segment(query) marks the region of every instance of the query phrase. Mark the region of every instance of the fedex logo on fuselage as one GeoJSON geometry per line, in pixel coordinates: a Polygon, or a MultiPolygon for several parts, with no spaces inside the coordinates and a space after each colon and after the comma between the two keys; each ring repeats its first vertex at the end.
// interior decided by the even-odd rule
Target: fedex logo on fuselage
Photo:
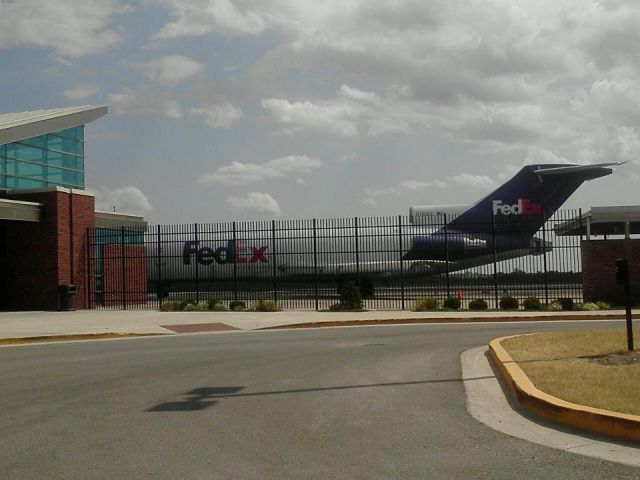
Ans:
{"type": "Polygon", "coordinates": [[[257,247],[248,247],[243,244],[245,242],[229,240],[225,246],[221,246],[215,249],[208,247],[198,248],[201,241],[188,241],[183,244],[183,265],[191,265],[191,257],[194,256],[197,263],[206,266],[215,263],[221,265],[225,264],[268,263],[266,252],[268,246],[264,245],[257,247]]]}
{"type": "Polygon", "coordinates": [[[493,208],[493,216],[500,214],[503,215],[525,215],[542,214],[542,205],[538,203],[533,202],[529,199],[525,198],[517,199],[517,203],[511,205],[507,204],[504,204],[502,200],[493,200],[492,204],[493,208]]]}

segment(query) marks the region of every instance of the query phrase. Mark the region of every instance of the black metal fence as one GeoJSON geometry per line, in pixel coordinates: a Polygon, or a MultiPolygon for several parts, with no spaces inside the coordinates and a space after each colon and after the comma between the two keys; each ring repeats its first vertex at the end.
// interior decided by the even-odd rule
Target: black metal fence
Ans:
{"type": "Polygon", "coordinates": [[[559,211],[549,220],[533,215],[515,221],[490,215],[485,218],[466,219],[463,224],[447,214],[410,218],[406,216],[360,218],[293,220],[150,226],[143,230],[130,228],[96,229],[88,232],[87,303],[91,308],[156,308],[166,300],[192,300],[198,302],[216,299],[223,302],[242,301],[249,306],[259,300],[274,300],[286,309],[323,310],[338,302],[340,286],[351,279],[360,285],[366,309],[411,309],[416,299],[431,297],[443,300],[448,297],[461,298],[464,307],[469,300],[482,298],[494,309],[503,295],[511,295],[520,300],[533,295],[545,303],[561,297],[582,298],[580,237],[556,235],[556,226],[581,217],[578,211],[559,211]],[[541,226],[533,236],[525,232],[535,230],[526,222],[538,222],[541,226]]]}

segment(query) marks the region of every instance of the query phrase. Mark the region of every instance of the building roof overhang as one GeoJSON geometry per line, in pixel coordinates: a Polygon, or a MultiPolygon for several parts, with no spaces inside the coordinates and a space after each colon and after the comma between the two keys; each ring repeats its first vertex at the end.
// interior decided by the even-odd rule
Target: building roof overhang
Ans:
{"type": "Polygon", "coordinates": [[[13,113],[0,114],[0,145],[14,142],[65,129],[87,124],[107,114],[109,106],[103,105],[86,105],[77,107],[70,107],[13,113]]]}
{"type": "Polygon", "coordinates": [[[632,206],[619,206],[593,207],[588,211],[554,227],[555,234],[561,236],[577,236],[589,234],[591,235],[624,235],[628,231],[629,234],[640,234],[640,205],[632,206]]]}

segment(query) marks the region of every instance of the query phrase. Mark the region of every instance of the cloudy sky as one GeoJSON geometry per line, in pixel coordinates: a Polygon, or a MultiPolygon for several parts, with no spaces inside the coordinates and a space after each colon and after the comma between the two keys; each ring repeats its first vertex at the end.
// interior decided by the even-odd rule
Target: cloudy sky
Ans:
{"type": "Polygon", "coordinates": [[[87,127],[87,188],[95,192],[99,208],[144,214],[151,223],[346,216],[393,215],[407,212],[410,205],[472,203],[527,163],[630,161],[611,176],[584,185],[566,205],[570,207],[615,204],[640,204],[640,3],[635,0],[259,0],[103,0],[0,0],[0,113],[85,104],[108,104],[111,113],[87,127]]]}

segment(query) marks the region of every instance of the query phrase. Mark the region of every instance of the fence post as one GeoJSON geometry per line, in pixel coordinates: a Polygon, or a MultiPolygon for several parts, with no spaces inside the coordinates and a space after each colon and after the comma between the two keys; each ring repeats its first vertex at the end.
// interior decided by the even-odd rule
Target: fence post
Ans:
{"type": "Polygon", "coordinates": [[[360,274],[359,253],[359,247],[358,224],[358,217],[354,217],[355,243],[356,265],[356,282],[359,286],[360,284],[360,274]]]}
{"type": "Polygon", "coordinates": [[[233,221],[232,226],[233,252],[229,253],[232,255],[230,259],[233,263],[233,296],[234,302],[238,300],[237,275],[237,265],[236,261],[235,254],[237,247],[237,236],[236,223],[237,222],[233,221]]]}
{"type": "Polygon", "coordinates": [[[547,259],[546,244],[546,217],[543,208],[541,214],[542,218],[543,248],[543,259],[544,273],[545,295],[545,303],[548,304],[549,302],[549,296],[548,273],[547,259]]]}
{"type": "Polygon", "coordinates": [[[125,311],[127,309],[126,296],[126,274],[125,267],[126,269],[125,248],[125,227],[121,225],[121,284],[122,302],[122,306],[125,311]]]}
{"type": "Polygon", "coordinates": [[[399,243],[400,276],[401,296],[401,309],[405,311],[405,296],[404,273],[403,245],[402,219],[402,215],[398,215],[398,221],[399,243]]]}
{"type": "Polygon", "coordinates": [[[161,233],[161,227],[159,223],[157,226],[157,257],[158,279],[156,287],[156,296],[159,300],[160,305],[162,305],[164,297],[161,290],[162,288],[162,256],[161,233]]]}
{"type": "Polygon", "coordinates": [[[91,296],[90,292],[91,284],[90,280],[91,276],[90,240],[91,230],[89,226],[86,230],[86,251],[85,284],[85,304],[87,309],[91,309],[91,296]]]}
{"type": "MultiPolygon", "coordinates": [[[[200,289],[199,266],[199,262],[197,258],[196,257],[195,265],[196,287],[196,298],[195,300],[197,304],[200,300],[200,289]]],[[[195,237],[194,239],[196,243],[196,245],[199,245],[198,232],[198,224],[194,222],[194,231],[195,237]]],[[[234,245],[234,250],[235,248],[235,243],[234,245]]]]}
{"type": "Polygon", "coordinates": [[[319,294],[318,281],[317,248],[317,222],[315,218],[313,218],[313,251],[314,273],[314,292],[315,310],[318,311],[319,309],[319,294]]]}
{"type": "Polygon", "coordinates": [[[272,260],[273,282],[274,302],[277,302],[278,298],[277,291],[277,273],[276,256],[277,252],[276,247],[276,235],[275,220],[272,220],[272,260]]]}
{"type": "Polygon", "coordinates": [[[444,227],[445,245],[446,267],[446,283],[447,297],[451,297],[450,288],[449,253],[448,235],[447,220],[447,216],[446,212],[443,216],[444,220],[444,227]]]}
{"type": "Polygon", "coordinates": [[[496,240],[495,215],[491,214],[492,236],[492,245],[493,267],[494,290],[495,304],[495,309],[499,308],[498,278],[497,277],[497,263],[496,240]]]}

